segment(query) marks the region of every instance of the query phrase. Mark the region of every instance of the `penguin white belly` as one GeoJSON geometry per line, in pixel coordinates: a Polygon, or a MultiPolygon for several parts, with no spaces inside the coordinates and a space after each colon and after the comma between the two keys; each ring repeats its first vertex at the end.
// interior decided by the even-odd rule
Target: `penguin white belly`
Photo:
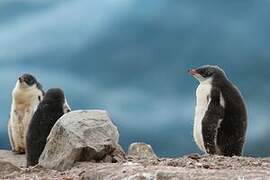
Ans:
{"type": "Polygon", "coordinates": [[[19,106],[14,106],[14,108],[12,108],[12,112],[10,116],[9,127],[10,127],[9,132],[12,137],[12,146],[13,150],[18,151],[16,152],[23,151],[24,148],[25,150],[26,135],[29,124],[32,117],[34,113],[35,109],[35,107],[28,106],[23,108],[24,109],[18,108],[17,107],[19,106]]]}
{"type": "Polygon", "coordinates": [[[26,138],[26,135],[30,121],[31,120],[34,113],[35,112],[39,102],[38,96],[42,97],[42,93],[39,89],[35,88],[29,89],[26,91],[20,89],[16,87],[15,88],[12,93],[13,99],[10,116],[8,134],[9,132],[10,139],[10,143],[13,151],[17,152],[22,153],[25,151],[26,138]]]}
{"type": "Polygon", "coordinates": [[[194,139],[199,148],[203,151],[206,152],[204,145],[204,142],[202,132],[202,121],[208,108],[209,102],[211,101],[210,97],[211,97],[210,95],[212,87],[213,86],[209,83],[203,83],[199,85],[196,92],[197,102],[196,101],[195,117],[194,128],[193,133],[194,139]]]}

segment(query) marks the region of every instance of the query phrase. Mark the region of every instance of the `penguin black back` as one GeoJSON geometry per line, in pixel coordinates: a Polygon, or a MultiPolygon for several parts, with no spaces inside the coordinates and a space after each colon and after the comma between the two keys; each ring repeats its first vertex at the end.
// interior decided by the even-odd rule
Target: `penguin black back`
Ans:
{"type": "Polygon", "coordinates": [[[216,66],[205,66],[207,70],[209,68],[214,68],[215,73],[213,77],[212,85],[220,90],[226,104],[224,111],[223,121],[221,122],[217,136],[217,143],[223,155],[228,156],[242,156],[243,147],[245,142],[245,137],[247,126],[247,113],[246,106],[240,91],[227,77],[223,70],[216,66]]]}
{"type": "Polygon", "coordinates": [[[245,104],[242,96],[238,88],[234,85],[228,80],[227,82],[219,83],[218,81],[212,85],[219,87],[222,93],[224,100],[227,104],[224,110],[224,120],[221,122],[217,137],[217,144],[225,156],[242,156],[243,147],[245,142],[245,137],[247,126],[247,112],[245,104]]]}
{"type": "Polygon", "coordinates": [[[64,109],[66,103],[64,93],[61,89],[54,88],[56,89],[49,89],[45,95],[44,99],[42,100],[37,109],[30,123],[27,135],[27,149],[26,147],[27,155],[26,153],[27,159],[27,167],[36,165],[38,162],[39,158],[43,151],[46,144],[47,138],[52,128],[56,122],[60,117],[64,115],[65,112],[64,109]]]}

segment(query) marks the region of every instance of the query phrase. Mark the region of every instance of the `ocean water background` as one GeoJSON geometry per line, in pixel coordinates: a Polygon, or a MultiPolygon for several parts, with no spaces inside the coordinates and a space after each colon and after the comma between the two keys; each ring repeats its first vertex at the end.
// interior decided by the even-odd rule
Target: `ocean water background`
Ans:
{"type": "Polygon", "coordinates": [[[80,109],[104,109],[109,111],[120,132],[120,143],[126,149],[130,143],[137,141],[143,141],[152,145],[158,156],[173,157],[191,153],[199,152],[192,138],[192,131],[195,102],[195,90],[198,83],[187,74],[187,69],[205,64],[213,64],[218,65],[224,69],[231,80],[240,88],[248,106],[249,124],[245,155],[252,156],[270,156],[270,150],[269,138],[270,134],[270,70],[270,24],[269,20],[270,12],[270,0],[227,1],[163,0],[107,0],[103,1],[93,0],[79,0],[75,1],[61,0],[56,1],[50,0],[44,1],[24,0],[1,0],[0,5],[0,148],[8,149],[7,123],[11,104],[11,92],[19,75],[26,72],[34,74],[46,89],[53,87],[61,87],[65,92],[69,103],[73,110],[80,109]]]}

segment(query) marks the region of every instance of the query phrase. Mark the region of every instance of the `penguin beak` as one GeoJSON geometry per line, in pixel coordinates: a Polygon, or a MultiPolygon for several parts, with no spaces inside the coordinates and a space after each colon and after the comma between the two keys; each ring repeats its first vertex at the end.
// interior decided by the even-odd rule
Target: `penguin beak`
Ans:
{"type": "Polygon", "coordinates": [[[23,77],[19,77],[19,83],[23,85],[28,85],[28,84],[25,78],[23,77]]]}
{"type": "Polygon", "coordinates": [[[21,84],[24,80],[22,77],[19,77],[19,81],[21,84]]]}
{"type": "Polygon", "coordinates": [[[199,73],[195,70],[197,69],[189,69],[188,72],[191,76],[197,75],[199,73]]]}

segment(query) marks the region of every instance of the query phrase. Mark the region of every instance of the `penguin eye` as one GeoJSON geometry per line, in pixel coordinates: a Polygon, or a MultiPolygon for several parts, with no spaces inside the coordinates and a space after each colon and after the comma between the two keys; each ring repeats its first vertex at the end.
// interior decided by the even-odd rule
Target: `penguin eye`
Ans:
{"type": "Polygon", "coordinates": [[[211,70],[207,70],[207,76],[209,77],[213,75],[214,73],[215,72],[211,70]]]}
{"type": "Polygon", "coordinates": [[[205,76],[207,76],[207,77],[211,75],[211,74],[209,70],[205,70],[205,76]]]}
{"type": "Polygon", "coordinates": [[[201,76],[206,77],[207,76],[207,72],[206,69],[198,69],[197,71],[201,76]]]}
{"type": "Polygon", "coordinates": [[[201,70],[200,74],[204,77],[208,77],[212,76],[213,72],[211,70],[207,69],[201,69],[201,70]]]}

